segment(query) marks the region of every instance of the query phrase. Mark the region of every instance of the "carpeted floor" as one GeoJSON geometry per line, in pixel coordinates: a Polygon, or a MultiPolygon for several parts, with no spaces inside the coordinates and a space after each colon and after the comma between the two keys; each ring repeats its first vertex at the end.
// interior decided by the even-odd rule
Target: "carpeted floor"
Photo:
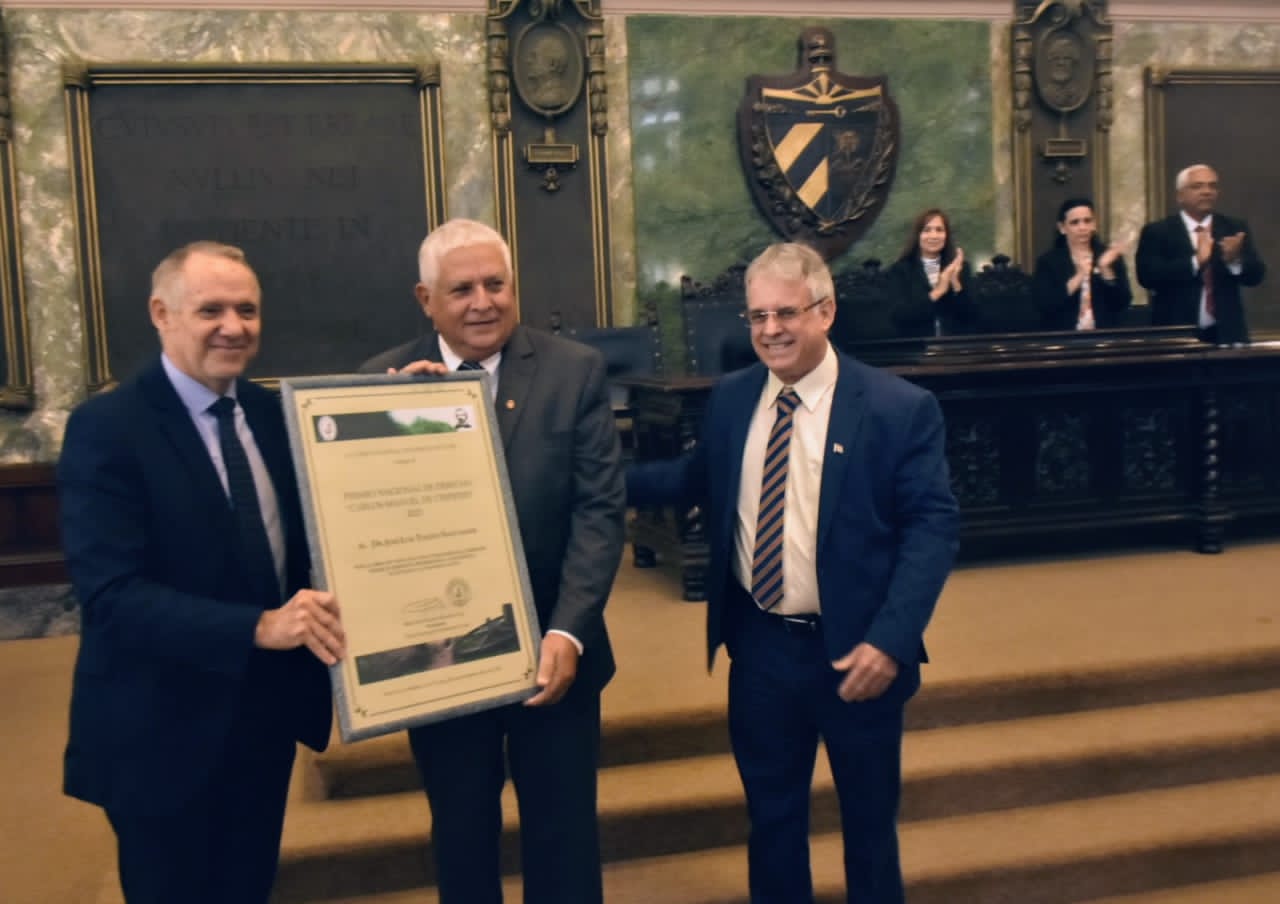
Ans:
{"type": "MultiPolygon", "coordinates": [[[[924,680],[940,702],[950,689],[1040,680],[1064,680],[1127,669],[1175,670],[1183,660],[1240,662],[1280,647],[1280,543],[1239,544],[1218,557],[1173,550],[986,564],[957,570],[946,588],[927,639],[933,659],[924,680]]],[[[75,637],[0,643],[0,685],[6,690],[0,713],[6,741],[0,746],[0,839],[0,900],[6,904],[60,904],[109,900],[114,882],[110,833],[100,812],[60,795],[61,748],[65,738],[65,712],[75,637]]],[[[608,613],[620,670],[605,699],[606,724],[640,723],[663,709],[713,713],[723,705],[723,661],[709,678],[703,665],[702,606],[679,602],[677,584],[671,574],[638,571],[625,563],[608,613]]]]}

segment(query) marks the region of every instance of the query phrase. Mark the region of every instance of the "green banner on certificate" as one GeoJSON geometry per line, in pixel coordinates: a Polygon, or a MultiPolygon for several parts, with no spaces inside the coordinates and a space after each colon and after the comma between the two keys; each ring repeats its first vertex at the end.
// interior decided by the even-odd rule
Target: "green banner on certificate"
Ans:
{"type": "Polygon", "coordinates": [[[281,386],[310,545],[315,586],[337,595],[347,638],[347,656],[331,670],[341,736],[347,742],[525,699],[534,694],[540,636],[501,445],[484,372],[465,372],[438,377],[354,376],[284,379],[281,386]]]}

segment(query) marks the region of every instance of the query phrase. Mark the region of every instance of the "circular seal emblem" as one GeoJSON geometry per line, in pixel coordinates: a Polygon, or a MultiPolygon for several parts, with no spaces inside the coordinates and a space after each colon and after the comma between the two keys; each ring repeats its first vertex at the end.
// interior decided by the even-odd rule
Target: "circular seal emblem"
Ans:
{"type": "Polygon", "coordinates": [[[332,441],[336,439],[338,435],[338,427],[334,418],[328,415],[325,415],[318,418],[316,424],[318,433],[321,440],[326,441],[332,441]]]}
{"type": "Polygon", "coordinates": [[[469,585],[465,579],[459,578],[454,578],[448,582],[445,591],[446,598],[456,606],[461,607],[466,605],[471,599],[471,590],[469,585]]]}

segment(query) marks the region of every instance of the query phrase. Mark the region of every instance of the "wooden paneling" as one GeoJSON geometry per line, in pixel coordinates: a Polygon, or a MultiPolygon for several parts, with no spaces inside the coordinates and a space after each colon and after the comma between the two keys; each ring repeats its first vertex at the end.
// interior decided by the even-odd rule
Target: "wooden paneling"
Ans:
{"type": "MultiPolygon", "coordinates": [[[[1023,337],[942,339],[918,344],[915,363],[903,363],[905,347],[893,352],[890,370],[936,393],[947,421],[947,455],[962,517],[961,555],[970,558],[1025,552],[1049,553],[1166,541],[1214,554],[1235,530],[1275,532],[1280,505],[1280,342],[1258,343],[1243,349],[1217,349],[1195,341],[1188,330],[1047,334],[1023,337]]],[[[631,380],[638,461],[674,456],[695,441],[714,376],[631,380]]],[[[697,509],[640,511],[632,529],[637,565],[652,564],[655,552],[680,566],[686,599],[703,599],[707,546],[697,509]]]]}
{"type": "Polygon", "coordinates": [[[8,587],[65,582],[67,578],[59,537],[57,501],[53,466],[46,464],[25,464],[0,467],[0,587],[8,587]]]}

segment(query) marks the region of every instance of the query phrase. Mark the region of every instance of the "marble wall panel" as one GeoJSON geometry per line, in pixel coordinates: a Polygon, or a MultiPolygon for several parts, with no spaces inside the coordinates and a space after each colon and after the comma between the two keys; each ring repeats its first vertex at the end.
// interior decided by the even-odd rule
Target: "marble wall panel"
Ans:
{"type": "MultiPolygon", "coordinates": [[[[1216,24],[1167,24],[1145,22],[1118,24],[1115,28],[1114,56],[1115,118],[1111,139],[1112,236],[1135,241],[1147,217],[1147,161],[1145,143],[1144,71],[1149,65],[1169,68],[1280,69],[1280,25],[1216,24]]],[[[1223,185],[1223,210],[1230,210],[1231,193],[1247,191],[1247,186],[1223,185]]],[[[1135,301],[1145,303],[1145,293],[1135,284],[1135,301]]],[[[1212,128],[1212,111],[1206,111],[1206,128],[1212,128]]]]}
{"type": "Polygon", "coordinates": [[[856,20],[811,22],[803,19],[633,16],[627,24],[631,95],[631,131],[635,195],[638,294],[642,300],[655,296],[669,305],[670,290],[684,273],[705,281],[778,237],[753,204],[739,158],[735,116],[749,74],[788,74],[797,67],[797,39],[804,26],[820,24],[832,29],[837,43],[837,69],[855,75],[886,75],[902,121],[902,148],[890,200],[870,231],[833,265],[839,271],[873,256],[889,263],[900,250],[916,212],[937,204],[951,212],[959,241],[974,256],[990,256],[996,239],[995,172],[993,167],[991,58],[994,26],[984,22],[856,20]]]}
{"type": "MultiPolygon", "coordinates": [[[[492,158],[483,80],[483,14],[252,12],[6,10],[25,285],[29,300],[37,407],[29,416],[8,415],[0,421],[0,463],[55,458],[67,413],[81,397],[84,378],[75,235],[62,86],[62,67],[77,60],[90,63],[277,62],[439,62],[442,73],[442,99],[445,121],[446,198],[448,214],[493,218],[492,158]]],[[[413,278],[415,249],[406,249],[408,279],[413,278]]]]}

